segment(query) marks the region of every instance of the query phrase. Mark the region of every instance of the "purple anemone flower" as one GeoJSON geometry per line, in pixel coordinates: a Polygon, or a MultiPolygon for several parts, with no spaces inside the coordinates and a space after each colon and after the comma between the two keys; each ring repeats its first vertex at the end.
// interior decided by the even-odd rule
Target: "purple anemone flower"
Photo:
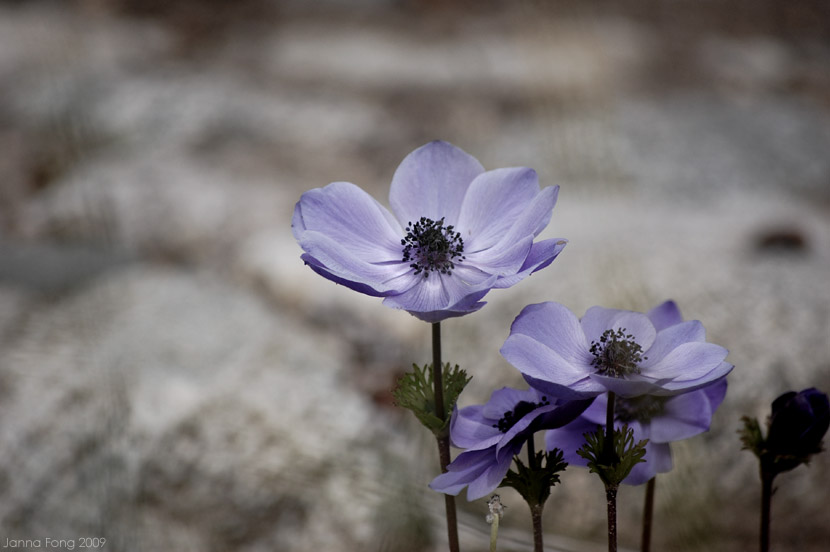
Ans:
{"type": "Polygon", "coordinates": [[[591,397],[609,391],[628,398],[643,395],[671,396],[703,387],[728,374],[734,366],[724,361],[728,353],[725,348],[705,341],[705,331],[700,321],[683,321],[675,302],[667,301],[645,314],[592,306],[580,320],[561,304],[550,302],[531,305],[525,308],[513,322],[509,336],[501,349],[502,355],[521,372],[530,385],[549,395],[567,399],[591,397]]]}
{"type": "Polygon", "coordinates": [[[534,389],[522,390],[505,387],[493,392],[487,403],[454,410],[450,426],[451,439],[455,446],[466,449],[448,467],[448,471],[434,479],[430,484],[431,489],[448,494],[457,495],[467,486],[467,500],[475,500],[488,494],[498,487],[509,470],[513,458],[521,449],[533,433],[540,430],[557,428],[569,423],[587,408],[592,400],[563,401],[550,397],[534,389]]]}
{"type": "MultiPolygon", "coordinates": [[[[635,443],[647,438],[645,462],[637,463],[623,482],[629,485],[639,485],[645,483],[658,474],[672,470],[671,442],[689,438],[709,430],[714,412],[724,400],[727,388],[727,381],[725,377],[701,389],[673,396],[656,396],[646,395],[629,399],[617,397],[615,401],[615,428],[619,429],[625,423],[632,429],[635,443]]],[[[588,461],[575,452],[585,443],[584,434],[595,430],[605,424],[608,393],[599,396],[582,415],[567,426],[546,432],[545,443],[548,450],[556,447],[563,450],[565,460],[571,464],[586,466],[588,461]]]]}
{"type": "Polygon", "coordinates": [[[295,207],[292,222],[293,235],[305,253],[301,257],[317,274],[367,295],[384,297],[384,305],[408,311],[421,320],[435,322],[476,311],[485,304],[481,300],[491,288],[506,288],[550,264],[567,244],[564,239],[533,240],[547,226],[558,195],[558,185],[540,190],[536,172],[529,168],[504,168],[486,171],[474,157],[446,142],[434,141],[415,150],[404,159],[393,175],[390,192],[391,212],[354,184],[339,181],[304,193],[295,207]]]}

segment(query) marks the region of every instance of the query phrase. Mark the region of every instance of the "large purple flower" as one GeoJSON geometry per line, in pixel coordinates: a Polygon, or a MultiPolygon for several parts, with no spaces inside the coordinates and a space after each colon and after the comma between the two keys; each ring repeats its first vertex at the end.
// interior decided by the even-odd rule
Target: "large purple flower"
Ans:
{"type": "Polygon", "coordinates": [[[700,321],[683,321],[675,302],[667,301],[645,314],[592,306],[580,320],[564,306],[551,302],[531,305],[525,308],[514,321],[508,338],[501,349],[502,356],[521,371],[530,385],[549,395],[565,398],[591,397],[609,391],[628,398],[643,395],[671,396],[703,387],[728,374],[734,366],[723,361],[729,352],[724,347],[705,342],[705,331],[700,321]]]}
{"type": "MultiPolygon", "coordinates": [[[[723,401],[727,388],[727,382],[725,376],[712,384],[697,390],[669,397],[646,395],[628,399],[617,397],[615,401],[615,428],[619,429],[625,423],[632,429],[635,443],[647,438],[645,462],[637,463],[623,482],[630,485],[641,485],[659,473],[664,473],[672,470],[671,442],[689,438],[709,430],[714,412],[723,401]]],[[[582,415],[567,426],[547,432],[545,439],[547,449],[558,448],[563,450],[565,460],[571,464],[586,466],[588,461],[575,452],[585,443],[584,434],[605,425],[608,393],[597,396],[593,403],[582,415]]]]}
{"type": "Polygon", "coordinates": [[[383,297],[385,306],[406,310],[423,321],[434,322],[476,311],[485,304],[480,300],[491,288],[506,288],[550,264],[566,245],[565,239],[550,239],[533,243],[534,238],[547,226],[558,195],[558,185],[540,190],[536,172],[528,168],[505,168],[486,171],[476,159],[448,142],[434,141],[415,150],[404,159],[393,176],[390,192],[392,213],[357,186],[347,182],[336,182],[304,193],[295,208],[292,223],[294,236],[304,252],[302,259],[318,274],[362,293],[383,297]]]}
{"type": "Polygon", "coordinates": [[[569,401],[557,400],[533,389],[521,390],[505,387],[493,392],[487,404],[471,406],[454,411],[450,426],[451,439],[455,446],[466,449],[448,467],[448,471],[434,479],[430,484],[431,489],[448,494],[457,495],[464,487],[468,487],[467,500],[473,500],[487,495],[500,485],[508,471],[513,457],[518,454],[530,435],[539,430],[558,428],[574,420],[590,404],[591,400],[569,401]]]}

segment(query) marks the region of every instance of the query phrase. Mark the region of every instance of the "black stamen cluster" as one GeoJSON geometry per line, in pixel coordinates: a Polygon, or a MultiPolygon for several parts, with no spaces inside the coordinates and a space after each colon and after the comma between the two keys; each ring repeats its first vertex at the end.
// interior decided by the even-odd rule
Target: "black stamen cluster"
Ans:
{"type": "Polygon", "coordinates": [[[663,413],[665,409],[665,404],[669,397],[664,397],[647,395],[631,398],[616,397],[615,404],[615,419],[624,423],[629,423],[633,421],[647,422],[663,413]]]}
{"type": "Polygon", "coordinates": [[[634,341],[632,334],[626,334],[624,328],[615,330],[606,330],[600,337],[598,342],[592,340],[590,350],[594,357],[591,364],[598,368],[598,372],[620,378],[632,373],[641,373],[638,364],[648,358],[642,355],[643,351],[642,347],[634,341]]]}
{"type": "Polygon", "coordinates": [[[453,225],[444,226],[444,217],[437,221],[422,216],[419,221],[415,223],[409,222],[406,228],[407,235],[400,241],[403,248],[403,262],[413,261],[409,266],[415,269],[415,275],[423,273],[425,278],[434,270],[444,274],[450,274],[455,265],[454,261],[464,260],[464,245],[460,233],[455,231],[453,225]]]}
{"type": "Polygon", "coordinates": [[[511,428],[522,418],[529,413],[537,408],[549,405],[550,403],[547,397],[543,396],[542,401],[538,403],[534,403],[527,401],[520,401],[512,411],[505,412],[502,418],[498,420],[499,421],[491,426],[495,428],[498,428],[500,432],[505,433],[511,428]]]}

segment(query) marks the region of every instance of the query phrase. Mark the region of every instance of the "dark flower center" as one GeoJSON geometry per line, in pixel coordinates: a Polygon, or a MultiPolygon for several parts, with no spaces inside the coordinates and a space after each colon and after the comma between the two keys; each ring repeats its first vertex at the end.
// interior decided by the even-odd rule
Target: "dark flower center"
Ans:
{"type": "Polygon", "coordinates": [[[643,351],[642,347],[633,340],[633,335],[625,333],[625,328],[615,330],[608,329],[601,335],[598,342],[592,340],[590,350],[594,357],[591,364],[597,367],[598,373],[615,377],[622,377],[634,373],[641,373],[638,364],[648,358],[642,355],[643,351]]]}
{"type": "Polygon", "coordinates": [[[414,223],[409,222],[406,228],[407,235],[400,241],[403,248],[403,262],[411,262],[410,267],[414,268],[416,275],[423,272],[425,279],[433,270],[445,274],[450,274],[455,265],[456,261],[464,260],[464,245],[460,233],[455,231],[453,225],[444,226],[444,217],[437,221],[422,216],[419,221],[414,223]]]}
{"type": "Polygon", "coordinates": [[[615,402],[615,417],[619,422],[628,423],[634,421],[647,422],[663,413],[665,409],[665,404],[671,397],[662,397],[656,396],[644,395],[639,397],[629,398],[616,397],[615,402]]]}
{"type": "Polygon", "coordinates": [[[525,401],[521,401],[517,403],[513,410],[505,412],[502,418],[498,420],[499,421],[491,426],[497,428],[503,433],[505,433],[517,423],[522,418],[529,413],[536,409],[550,404],[549,400],[544,395],[542,398],[542,402],[536,403],[525,401]]]}

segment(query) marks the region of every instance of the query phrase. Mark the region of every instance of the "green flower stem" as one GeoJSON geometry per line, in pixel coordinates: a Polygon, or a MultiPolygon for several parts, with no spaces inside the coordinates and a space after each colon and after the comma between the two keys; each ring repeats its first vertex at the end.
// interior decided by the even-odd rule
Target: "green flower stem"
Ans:
{"type": "MultiPolygon", "coordinates": [[[[620,463],[620,458],[617,456],[614,445],[614,426],[615,392],[609,392],[606,414],[605,448],[606,457],[603,461],[608,465],[616,465],[620,463]]],[[[607,514],[608,520],[608,548],[609,552],[616,552],[617,548],[617,532],[616,505],[617,485],[610,485],[606,483],[607,514]]]]}
{"type": "Polygon", "coordinates": [[[651,536],[651,531],[653,515],[654,499],[656,480],[656,476],[649,480],[646,487],[642,529],[641,548],[641,552],[650,552],[651,536]]]}
{"type": "MultiPolygon", "coordinates": [[[[432,326],[433,362],[432,366],[433,372],[435,415],[441,420],[445,420],[443,384],[441,354],[441,341],[440,322],[434,322],[432,326]]],[[[455,497],[445,493],[445,503],[449,548],[450,552],[459,552],[459,546],[455,497]]],[[[438,447],[441,472],[445,473],[450,462],[450,444],[449,435],[436,436],[438,447]]]]}
{"type": "Polygon", "coordinates": [[[608,518],[608,548],[609,552],[617,552],[617,536],[616,513],[616,506],[617,486],[613,485],[606,485],[607,510],[608,518]]]}
{"type": "Polygon", "coordinates": [[[497,541],[499,521],[499,515],[493,515],[493,520],[491,525],[490,540],[490,545],[489,552],[496,552],[497,546],[497,541]]]}
{"type": "MultiPolygon", "coordinates": [[[[534,503],[528,502],[531,513],[533,531],[534,547],[534,552],[543,552],[544,548],[543,544],[542,513],[544,505],[544,501],[533,501],[534,503]]],[[[530,470],[535,472],[539,469],[539,465],[535,449],[534,437],[531,432],[527,440],[527,444],[528,466],[530,470]]]]}
{"type": "Polygon", "coordinates": [[[615,456],[614,437],[614,426],[615,404],[615,392],[609,392],[606,414],[605,449],[608,458],[604,459],[608,465],[613,465],[619,462],[619,458],[612,458],[615,456]]]}
{"type": "Polygon", "coordinates": [[[760,552],[768,552],[770,545],[770,524],[771,502],[773,491],[773,481],[776,475],[763,470],[761,474],[762,484],[761,513],[760,532],[760,552]]]}

